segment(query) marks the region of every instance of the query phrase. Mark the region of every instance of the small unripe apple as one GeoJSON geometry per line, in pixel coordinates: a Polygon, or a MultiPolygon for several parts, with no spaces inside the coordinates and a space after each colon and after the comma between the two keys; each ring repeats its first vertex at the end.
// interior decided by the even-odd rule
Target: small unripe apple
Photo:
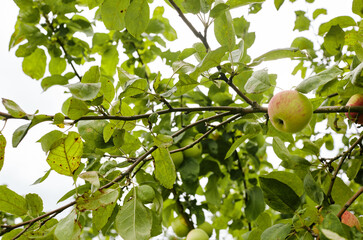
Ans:
{"type": "MultiPolygon", "coordinates": [[[[202,152],[202,147],[201,143],[198,143],[194,145],[194,146],[183,151],[184,156],[187,157],[193,157],[195,158],[201,156],[202,152]]],[[[180,143],[181,147],[184,147],[193,143],[194,142],[193,138],[186,138],[180,143]]]]}
{"type": "Polygon", "coordinates": [[[342,214],[341,218],[341,222],[351,227],[356,227],[360,232],[361,230],[361,228],[360,223],[358,219],[355,215],[348,211],[346,211],[342,214]]]}
{"type": "MultiPolygon", "coordinates": [[[[174,163],[176,169],[180,166],[184,159],[183,153],[180,151],[181,152],[171,153],[171,157],[174,163]]],[[[178,149],[178,147],[174,145],[170,147],[169,146],[169,150],[173,150],[178,149]]]]}
{"type": "Polygon", "coordinates": [[[305,128],[310,121],[312,117],[313,109],[312,105],[308,98],[304,95],[295,90],[287,90],[279,93],[273,96],[269,103],[268,108],[268,114],[271,122],[273,126],[281,132],[294,133],[298,132],[305,128]]]}
{"type": "Polygon", "coordinates": [[[184,237],[188,234],[189,230],[189,228],[185,220],[182,216],[179,216],[173,220],[171,224],[173,230],[176,235],[180,237],[184,237]]]}
{"type": "MultiPolygon", "coordinates": [[[[356,94],[352,96],[351,96],[346,105],[347,106],[363,106],[363,94],[356,94]]],[[[352,121],[359,124],[363,124],[363,113],[351,112],[345,112],[347,118],[348,118],[352,121]]]]}
{"type": "Polygon", "coordinates": [[[201,229],[196,228],[198,229],[194,229],[189,232],[186,238],[186,240],[208,240],[209,238],[208,234],[203,230],[201,229]]]}
{"type": "Polygon", "coordinates": [[[198,226],[198,228],[203,230],[207,233],[210,238],[213,233],[213,226],[208,222],[203,222],[202,224],[198,226]]]}

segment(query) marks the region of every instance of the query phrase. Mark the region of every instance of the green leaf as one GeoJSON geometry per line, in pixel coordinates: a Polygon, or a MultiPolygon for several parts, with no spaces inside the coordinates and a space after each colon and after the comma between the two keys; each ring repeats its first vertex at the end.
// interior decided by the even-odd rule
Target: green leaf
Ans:
{"type": "Polygon", "coordinates": [[[67,215],[64,219],[60,220],[56,227],[54,232],[54,236],[59,240],[69,240],[78,239],[81,233],[81,230],[80,225],[77,219],[77,214],[73,211],[67,215]]]}
{"type": "Polygon", "coordinates": [[[137,199],[134,198],[124,204],[119,212],[116,217],[115,222],[115,227],[117,232],[123,239],[132,240],[147,240],[150,238],[152,223],[152,217],[149,210],[137,199]]]}
{"type": "Polygon", "coordinates": [[[82,83],[96,83],[100,82],[101,75],[100,68],[97,66],[91,66],[87,72],[86,72],[82,78],[82,83]]]}
{"type": "Polygon", "coordinates": [[[130,2],[130,0],[105,0],[102,5],[101,10],[101,14],[102,20],[104,23],[107,29],[112,30],[123,30],[125,27],[125,16],[129,6],[130,2]]]}
{"type": "Polygon", "coordinates": [[[153,157],[155,162],[155,175],[156,179],[160,182],[160,184],[167,188],[171,189],[173,186],[176,179],[176,174],[175,167],[169,152],[166,148],[157,148],[152,154],[153,157]]]}
{"type": "Polygon", "coordinates": [[[190,76],[192,79],[197,79],[201,74],[202,73],[210,69],[219,65],[221,61],[227,50],[228,49],[224,46],[221,47],[213,51],[208,52],[203,59],[196,67],[192,73],[191,72],[190,76]]]}
{"type": "Polygon", "coordinates": [[[196,14],[200,12],[201,8],[201,5],[199,0],[184,0],[182,3],[182,5],[187,12],[190,13],[196,14]]]}
{"type": "Polygon", "coordinates": [[[280,223],[279,223],[270,227],[264,231],[261,235],[261,240],[269,240],[284,239],[288,236],[291,230],[291,224],[287,223],[286,224],[280,223]]]}
{"type": "Polygon", "coordinates": [[[342,224],[337,216],[333,213],[328,213],[324,218],[321,228],[326,231],[322,231],[325,236],[327,237],[334,236],[334,238],[329,238],[332,239],[337,240],[346,239],[345,236],[345,232],[342,224]]]}
{"type": "Polygon", "coordinates": [[[139,35],[145,31],[147,27],[149,22],[150,12],[149,6],[147,0],[133,0],[127,10],[125,17],[126,27],[129,33],[135,37],[139,36],[139,35]]]}
{"type": "Polygon", "coordinates": [[[22,216],[26,214],[28,210],[27,208],[27,204],[25,198],[19,195],[5,186],[4,185],[0,185],[0,211],[6,212],[12,214],[19,216],[22,216]]]}
{"type": "Polygon", "coordinates": [[[248,139],[252,138],[254,136],[252,135],[244,135],[240,137],[235,141],[234,142],[226,154],[225,159],[229,158],[238,147],[248,139]]]}
{"type": "Polygon", "coordinates": [[[73,120],[76,120],[80,118],[89,112],[89,110],[87,104],[83,101],[73,97],[70,99],[70,103],[67,112],[69,118],[73,120]]]}
{"type": "Polygon", "coordinates": [[[207,185],[206,186],[205,197],[208,203],[209,203],[215,206],[219,206],[221,203],[221,196],[218,190],[218,176],[215,174],[211,174],[213,175],[209,176],[207,185]]]}
{"type": "Polygon", "coordinates": [[[78,82],[80,83],[71,84],[67,86],[70,91],[71,92],[73,97],[79,99],[83,101],[90,100],[94,99],[97,95],[100,90],[101,86],[101,83],[86,83],[78,82]]]}
{"type": "Polygon", "coordinates": [[[168,135],[158,134],[157,136],[153,138],[154,142],[155,145],[160,148],[166,148],[172,145],[173,143],[173,139],[172,137],[168,135]]]}
{"type": "Polygon", "coordinates": [[[302,93],[307,93],[318,88],[318,87],[327,83],[333,80],[339,75],[344,72],[337,67],[338,66],[334,66],[306,79],[299,84],[296,88],[296,90],[302,93]]]}
{"type": "Polygon", "coordinates": [[[265,205],[263,193],[260,187],[256,186],[253,187],[248,189],[247,190],[247,198],[245,212],[248,221],[254,221],[265,209],[265,205]]]}
{"type": "Polygon", "coordinates": [[[116,46],[112,45],[113,46],[110,46],[103,52],[101,62],[102,73],[105,75],[110,76],[112,77],[116,72],[116,67],[119,61],[119,56],[118,51],[116,46]]]}
{"type": "Polygon", "coordinates": [[[54,130],[50,132],[41,137],[37,142],[40,142],[43,150],[45,152],[47,152],[53,148],[59,145],[63,140],[62,139],[66,136],[63,132],[56,130],[54,130]]]}
{"type": "Polygon", "coordinates": [[[225,3],[231,7],[229,8],[234,8],[242,6],[249,5],[255,3],[261,3],[265,1],[266,0],[229,0],[225,3]]]}
{"type": "Polygon", "coordinates": [[[259,178],[261,187],[264,193],[265,202],[273,209],[280,212],[285,213],[293,213],[297,210],[300,205],[300,199],[299,197],[292,188],[276,179],[262,176],[259,178]]]}
{"type": "Polygon", "coordinates": [[[324,37],[324,41],[323,46],[325,48],[326,52],[333,56],[337,55],[341,53],[341,50],[344,45],[345,41],[345,32],[338,26],[332,26],[328,32],[324,37]]]}
{"type": "MultiPolygon", "coordinates": [[[[334,199],[335,203],[340,205],[343,206],[353,195],[354,194],[350,187],[345,183],[344,182],[341,178],[337,177],[335,180],[331,194],[332,198],[334,199]]],[[[331,178],[329,177],[327,177],[323,183],[323,189],[326,194],[327,192],[328,188],[329,190],[330,181],[331,183],[331,178]]]]}
{"type": "Polygon", "coordinates": [[[68,78],[65,77],[60,75],[54,75],[47,77],[41,80],[41,86],[45,92],[48,88],[49,88],[55,85],[66,85],[70,82],[68,82],[68,78]]]}
{"type": "Polygon", "coordinates": [[[145,93],[146,89],[147,91],[148,83],[146,79],[133,79],[131,80],[130,80],[126,83],[124,91],[120,94],[119,98],[134,96],[140,94],[145,93]]]}
{"type": "Polygon", "coordinates": [[[296,17],[295,23],[294,30],[302,31],[309,30],[310,26],[310,20],[305,16],[305,12],[303,11],[295,11],[296,17]]]}
{"type": "Polygon", "coordinates": [[[310,172],[308,172],[305,177],[304,180],[304,187],[305,191],[310,198],[316,203],[320,205],[321,205],[324,199],[324,193],[322,189],[320,187],[314,180],[310,172]]]}
{"type": "Polygon", "coordinates": [[[92,218],[93,228],[94,226],[97,230],[101,230],[107,223],[112,214],[116,204],[116,201],[114,204],[108,205],[104,207],[100,208],[99,208],[96,210],[92,211],[92,218]]]}
{"type": "Polygon", "coordinates": [[[2,133],[0,131],[0,172],[4,164],[5,150],[6,144],[6,140],[2,133]]]}
{"type": "Polygon", "coordinates": [[[306,55],[297,48],[284,48],[282,49],[276,49],[268,52],[260,56],[253,60],[253,62],[249,65],[254,66],[255,66],[259,64],[263,61],[269,61],[281,59],[285,58],[296,59],[302,58],[306,58],[306,55]]]}
{"type": "Polygon", "coordinates": [[[25,116],[26,116],[26,114],[20,107],[20,106],[13,101],[8,99],[2,98],[2,102],[4,106],[10,115],[11,115],[16,118],[21,118],[25,116]]]}
{"type": "Polygon", "coordinates": [[[210,12],[210,17],[215,18],[219,17],[222,14],[228,9],[229,9],[229,5],[222,3],[217,4],[214,8],[213,6],[213,10],[212,8],[210,12]]]}
{"type": "Polygon", "coordinates": [[[90,193],[87,193],[81,196],[76,199],[77,209],[81,211],[90,210],[96,210],[100,208],[102,208],[108,205],[115,203],[118,198],[120,192],[116,189],[103,189],[97,191],[91,195],[88,194],[90,193]]]}
{"type": "Polygon", "coordinates": [[[232,52],[235,46],[235,33],[233,24],[231,14],[226,10],[217,17],[214,21],[214,30],[215,36],[217,40],[221,45],[221,46],[225,46],[227,47],[228,51],[232,52]]]}
{"type": "Polygon", "coordinates": [[[363,63],[360,63],[356,68],[347,75],[344,77],[344,81],[346,79],[350,79],[351,82],[354,86],[363,87],[363,79],[362,75],[363,67],[363,63]]]}
{"type": "Polygon", "coordinates": [[[68,176],[73,176],[74,172],[79,168],[81,157],[83,153],[83,143],[79,134],[75,132],[69,132],[67,137],[62,139],[62,142],[56,147],[50,150],[47,158],[47,162],[53,170],[61,174],[68,176]]]}
{"type": "Polygon", "coordinates": [[[276,137],[274,137],[272,146],[275,153],[282,161],[290,161],[290,154],[284,143],[280,138],[276,137]]]}
{"type": "Polygon", "coordinates": [[[321,36],[322,36],[329,31],[331,27],[335,25],[339,25],[339,27],[343,29],[344,28],[352,26],[356,26],[356,22],[355,21],[352,17],[348,16],[340,16],[335,18],[334,18],[328,22],[324,23],[320,25],[318,34],[321,36]]]}
{"type": "Polygon", "coordinates": [[[34,185],[38,184],[42,182],[46,179],[47,179],[47,178],[52,170],[53,169],[49,169],[44,175],[36,180],[32,185],[34,185]]]}
{"type": "Polygon", "coordinates": [[[280,8],[284,2],[284,0],[274,0],[274,4],[276,9],[279,10],[280,8]]]}
{"type": "Polygon", "coordinates": [[[53,75],[59,75],[63,73],[66,69],[67,63],[65,59],[64,58],[56,57],[52,57],[49,63],[49,72],[53,75]]]}
{"type": "Polygon", "coordinates": [[[43,209],[43,202],[39,195],[35,194],[32,194],[30,193],[26,195],[25,198],[26,201],[29,214],[34,217],[38,216],[42,213],[43,209]]]}
{"type": "Polygon", "coordinates": [[[31,119],[31,122],[27,124],[21,126],[15,130],[13,134],[12,143],[13,147],[17,147],[18,145],[22,140],[25,136],[29,130],[29,129],[38,124],[45,121],[49,121],[53,119],[49,116],[40,114],[40,115],[29,116],[28,118],[31,119]]]}
{"type": "Polygon", "coordinates": [[[315,20],[318,16],[322,14],[326,15],[327,14],[327,10],[323,8],[318,8],[320,9],[316,9],[313,13],[313,19],[315,20]]]}
{"type": "Polygon", "coordinates": [[[97,171],[86,171],[88,172],[84,172],[80,174],[79,173],[79,177],[86,181],[90,183],[97,189],[100,187],[100,183],[98,173],[97,171]]]}
{"type": "Polygon", "coordinates": [[[269,80],[269,76],[267,70],[265,69],[261,70],[260,70],[253,72],[252,76],[248,79],[244,87],[247,93],[261,93],[266,91],[272,86],[269,80]]]}
{"type": "Polygon", "coordinates": [[[22,65],[23,72],[32,78],[38,80],[43,77],[45,72],[46,66],[46,55],[43,49],[37,48],[32,54],[24,58],[22,65]]]}
{"type": "Polygon", "coordinates": [[[180,96],[195,88],[195,87],[199,85],[200,84],[189,76],[189,75],[182,73],[183,74],[179,74],[179,80],[175,85],[175,86],[177,89],[175,93],[173,94],[176,96],[180,96]]]}
{"type": "Polygon", "coordinates": [[[103,133],[104,135],[104,130],[109,124],[109,122],[105,120],[89,120],[85,121],[79,121],[77,125],[79,133],[84,140],[93,147],[98,148],[104,148],[113,147],[112,143],[106,142],[104,140],[103,133]]]}
{"type": "Polygon", "coordinates": [[[353,0],[352,8],[352,12],[358,15],[363,18],[363,2],[359,0],[353,0]]]}

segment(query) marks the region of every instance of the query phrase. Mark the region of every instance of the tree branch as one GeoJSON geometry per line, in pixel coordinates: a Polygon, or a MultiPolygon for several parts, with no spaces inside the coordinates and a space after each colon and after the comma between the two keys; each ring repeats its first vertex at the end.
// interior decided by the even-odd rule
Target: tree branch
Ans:
{"type": "Polygon", "coordinates": [[[353,150],[356,146],[362,142],[363,138],[363,133],[352,145],[344,154],[341,158],[341,159],[338,164],[338,165],[335,170],[332,176],[328,191],[327,192],[327,198],[331,200],[329,201],[332,203],[334,203],[334,201],[331,195],[334,183],[338,173],[342,166],[344,162],[347,157],[353,150]]]}
{"type": "Polygon", "coordinates": [[[337,217],[341,218],[342,215],[349,207],[363,192],[363,187],[359,187],[361,188],[347,201],[343,207],[339,212],[337,215],[337,217]]]}

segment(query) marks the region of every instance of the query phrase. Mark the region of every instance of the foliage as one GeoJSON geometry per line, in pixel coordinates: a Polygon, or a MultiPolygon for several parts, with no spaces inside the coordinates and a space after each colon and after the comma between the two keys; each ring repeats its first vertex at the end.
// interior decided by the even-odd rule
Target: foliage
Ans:
{"type": "MultiPolygon", "coordinates": [[[[249,48],[254,44],[255,34],[249,30],[249,15],[233,16],[230,10],[249,8],[249,14],[258,14],[265,0],[166,0],[167,9],[158,1],[143,0],[13,0],[19,8],[19,15],[9,45],[10,49],[16,48],[16,56],[23,59],[23,72],[32,78],[39,80],[44,91],[55,87],[64,88],[68,98],[59,112],[49,115],[27,113],[11,99],[2,99],[8,113],[0,113],[2,120],[21,119],[26,122],[14,132],[11,142],[15,148],[35,125],[50,123],[55,129],[38,139],[51,169],[35,183],[45,182],[50,170],[74,179],[75,186],[59,200],[71,200],[62,207],[45,213],[42,199],[36,194],[21,196],[5,186],[0,186],[1,239],[85,239],[114,237],[118,235],[127,240],[162,238],[172,235],[170,225],[177,216],[182,216],[191,230],[206,221],[212,222],[214,239],[229,235],[237,239],[313,239],[317,237],[316,229],[320,230],[320,239],[329,239],[333,236],[342,239],[361,239],[362,233],[339,222],[339,218],[347,208],[358,216],[363,214],[362,199],[358,197],[363,191],[363,152],[361,131],[347,131],[355,124],[345,118],[344,112],[354,111],[363,112],[362,107],[343,107],[351,95],[363,92],[362,64],[363,60],[363,21],[356,21],[350,16],[340,16],[321,24],[316,33],[318,41],[300,36],[284,49],[274,49],[258,57],[249,55],[249,48]],[[300,93],[310,93],[310,100],[314,107],[314,115],[308,126],[296,135],[278,132],[269,122],[266,107],[275,90],[277,76],[257,68],[262,62],[290,58],[296,65],[293,74],[301,73],[303,80],[296,88],[300,93]],[[173,52],[168,47],[169,42],[178,40],[178,32],[164,15],[165,10],[176,12],[199,40],[181,51],[173,52]],[[202,154],[185,154],[181,165],[176,168],[170,153],[193,150],[200,145],[202,154]],[[207,33],[211,24],[219,47],[211,50],[207,33]],[[280,167],[275,170],[267,153],[270,148],[281,161],[280,167]],[[205,29],[198,29],[187,18],[192,15],[198,15],[205,29]],[[328,149],[341,152],[335,157],[327,159],[324,155],[328,149]],[[56,214],[68,209],[67,217],[55,219],[56,214]],[[94,32],[101,23],[107,28],[107,32],[94,32]],[[156,60],[164,63],[165,72],[153,64],[156,60]],[[89,12],[95,13],[93,19],[88,19],[89,12]],[[188,145],[180,144],[188,138],[188,145]]],[[[312,16],[304,11],[296,11],[295,31],[303,32],[309,30],[319,15],[326,14],[327,9],[315,9],[312,16]]],[[[0,135],[0,170],[3,164],[6,143],[12,137],[0,135]]],[[[362,18],[363,6],[360,0],[353,0],[351,12],[362,18]]],[[[274,0],[276,10],[283,8],[284,0],[274,0]]]]}

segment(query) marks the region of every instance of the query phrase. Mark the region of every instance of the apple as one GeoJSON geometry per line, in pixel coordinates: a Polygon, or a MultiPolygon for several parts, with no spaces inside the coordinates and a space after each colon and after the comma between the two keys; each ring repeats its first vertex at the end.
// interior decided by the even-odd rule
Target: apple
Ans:
{"type": "Polygon", "coordinates": [[[196,229],[194,229],[189,232],[186,238],[186,240],[208,240],[209,238],[208,234],[203,230],[198,228],[196,229]]]}
{"type": "MultiPolygon", "coordinates": [[[[351,96],[346,105],[347,106],[363,106],[363,94],[356,94],[352,96],[351,96]]],[[[363,124],[363,113],[351,112],[346,112],[345,114],[347,118],[348,118],[352,121],[359,124],[363,124]]]]}
{"type": "Polygon", "coordinates": [[[361,230],[361,228],[360,223],[358,219],[355,215],[348,211],[346,211],[342,214],[341,218],[341,222],[351,227],[356,227],[360,232],[361,230]]]}
{"type": "MultiPolygon", "coordinates": [[[[171,157],[174,163],[176,169],[180,166],[184,159],[183,153],[180,151],[181,152],[171,153],[171,157]]],[[[170,147],[169,146],[169,150],[174,150],[178,149],[178,147],[174,145],[170,147]]]]}
{"type": "Polygon", "coordinates": [[[268,114],[271,122],[273,126],[281,132],[294,133],[298,132],[305,128],[310,121],[312,117],[313,109],[312,105],[308,98],[304,95],[295,90],[286,90],[279,93],[273,96],[269,103],[268,108],[268,114]]]}
{"type": "Polygon", "coordinates": [[[203,222],[202,224],[198,226],[198,228],[203,230],[207,233],[210,238],[213,233],[213,226],[208,222],[203,222]]]}
{"type": "MultiPolygon", "coordinates": [[[[184,156],[187,157],[197,157],[201,156],[202,152],[202,147],[201,143],[198,143],[194,145],[194,146],[183,151],[184,156]]],[[[192,138],[186,138],[180,143],[181,147],[184,147],[193,143],[194,141],[194,139],[192,138]]]]}
{"type": "Polygon", "coordinates": [[[173,230],[176,235],[180,237],[184,237],[188,234],[189,230],[189,228],[185,220],[182,216],[179,216],[173,220],[171,224],[173,230]]]}

